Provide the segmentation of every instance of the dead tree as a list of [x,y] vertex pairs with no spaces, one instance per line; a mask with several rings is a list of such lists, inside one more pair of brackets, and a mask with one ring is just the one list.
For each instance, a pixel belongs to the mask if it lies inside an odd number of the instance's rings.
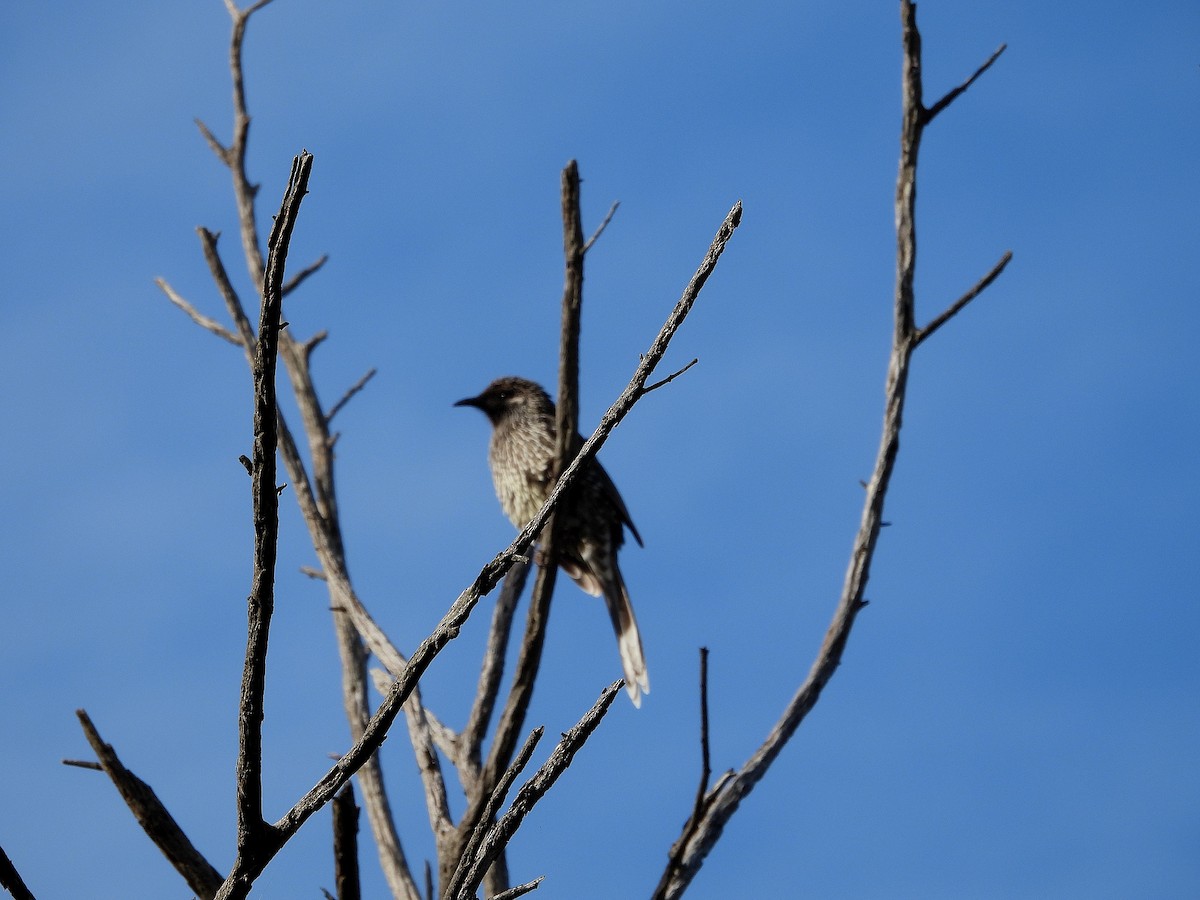
[[[277,852],[320,807],[342,796],[334,830],[340,895],[348,899],[356,892],[353,799],[342,793],[356,774],[382,868],[394,896],[411,900],[433,895],[432,874],[427,868],[422,885],[405,855],[375,752],[401,710],[415,755],[438,853],[439,896],[472,899],[481,885],[491,897],[516,897],[536,888],[540,879],[510,888],[504,850],[532,806],[545,794],[601,720],[621,684],[610,684],[532,776],[511,793],[532,758],[542,730],[525,731],[525,719],[537,674],[553,583],[554,508],[576,474],[638,400],[682,373],[648,383],[741,219],[740,202],[730,210],[696,271],[624,390],[580,449],[565,440],[558,446],[556,488],[541,511],[462,591],[434,630],[407,655],[379,628],[353,586],[346,560],[335,485],[332,420],[375,374],[371,369],[327,409],[318,399],[310,364],[325,332],[300,341],[280,315],[284,299],[323,267],[324,257],[285,278],[289,239],[312,173],[313,157],[303,152],[294,160],[289,183],[264,250],[254,207],[258,191],[245,170],[249,122],[241,50],[248,21],[268,0],[241,9],[225,0],[233,24],[230,48],[234,119],[228,146],[198,121],[203,138],[231,174],[242,250],[260,304],[257,329],[229,278],[215,232],[198,228],[202,249],[230,323],[209,318],[160,278],[164,294],[199,326],[242,349],[252,374],[255,401],[252,457],[242,459],[252,479],[255,566],[248,602],[247,646],[239,713],[237,858],[230,872],[221,874],[202,857],[146,784],[128,771],[82,710],[79,717],[102,770],[113,780],[140,823],[199,897],[243,898]],[[923,129],[995,61],[1003,46],[967,80],[930,107],[923,106],[918,34],[913,3],[903,0],[904,106],[896,197],[897,263],[893,342],[887,374],[883,433],[841,597],[811,671],[761,746],[739,770],[726,772],[710,787],[705,656],[701,668],[701,780],[690,815],[672,849],[654,897],[678,897],[684,893],[742,800],[761,779],[834,675],[863,599],[897,451],[909,368],[914,350],[988,286],[1010,261],[1007,253],[985,277],[922,328],[916,324],[914,292],[916,164]],[[288,488],[303,516],[319,566],[310,573],[326,584],[341,661],[343,698],[353,746],[276,822],[265,821],[262,806],[262,704],[271,616],[280,490],[275,454],[283,461]],[[462,729],[456,730],[423,705],[418,680],[487,594],[502,582],[481,664],[476,695]],[[578,326],[585,256],[611,216],[584,242],[577,167],[572,161],[561,175],[565,263],[558,399],[558,434],[575,435],[578,413]],[[534,541],[541,540],[543,553],[508,694],[500,700],[505,654]],[[275,397],[276,360],[281,360],[299,410],[307,460]],[[451,765],[468,802],[457,822],[450,814],[444,765]],[[385,699],[373,709],[368,689],[367,661],[372,655],[381,665],[373,680]],[[1,882],[16,896],[25,888],[5,857]],[[490,729],[489,755],[481,752]]]

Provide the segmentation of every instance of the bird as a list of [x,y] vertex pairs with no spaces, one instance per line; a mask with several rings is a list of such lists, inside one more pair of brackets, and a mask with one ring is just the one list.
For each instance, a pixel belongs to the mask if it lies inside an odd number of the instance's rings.
[[[628,528],[640,547],[644,544],[613,481],[594,457],[585,464],[557,511],[556,553],[560,567],[588,594],[604,598],[618,643],[626,689],[635,707],[641,707],[641,695],[649,693],[649,681],[638,624],[617,560],[618,551],[624,542],[624,528]],[[497,497],[504,513],[517,528],[522,528],[535,517],[554,487],[553,468],[556,452],[556,406],[544,389],[535,382],[514,375],[495,379],[478,395],[455,402],[455,407],[475,407],[487,415],[493,428],[489,446],[489,464]]]

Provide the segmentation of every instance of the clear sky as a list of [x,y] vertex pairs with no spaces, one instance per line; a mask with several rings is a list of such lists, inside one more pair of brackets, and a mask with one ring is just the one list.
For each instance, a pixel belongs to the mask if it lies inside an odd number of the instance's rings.
[[[512,846],[513,877],[548,876],[537,897],[647,897],[690,806],[697,775],[697,647],[709,646],[713,767],[743,763],[806,673],[834,607],[878,441],[894,272],[893,194],[898,144],[900,52],[898,2],[453,4],[278,0],[252,20],[246,46],[253,178],[262,183],[260,220],[277,207],[294,153],[316,155],[291,259],[331,258],[287,308],[296,335],[330,329],[315,366],[328,402],[374,365],[380,374],[339,418],[339,482],[351,570],[364,601],[402,649],[411,649],[512,532],[489,486],[484,418],[450,405],[505,373],[553,384],[562,275],[558,174],[571,157],[581,163],[585,232],[619,199],[620,211],[587,259],[582,357],[582,421],[589,430],[625,383],[734,201],[744,201],[744,221],[664,365],[699,365],[637,407],[601,453],[646,543],[621,558],[643,631],[653,690],[639,711],[623,698]],[[734,818],[690,895],[925,898],[1200,897],[1200,609],[1197,602],[1200,284],[1200,6],[1189,2],[925,3],[919,4],[928,97],[941,96],[1006,41],[1001,61],[929,129],[921,152],[918,318],[935,316],[1011,248],[1009,271],[916,355],[898,468],[865,610],[835,679],[782,758]],[[232,862],[237,698],[250,567],[250,492],[237,456],[250,449],[249,378],[240,352],[190,324],[152,284],[161,275],[207,314],[224,317],[192,229],[220,229],[228,266],[248,295],[227,174],[197,135],[193,116],[229,138],[228,18],[219,0],[4,5],[0,14],[0,382],[3,599],[0,603],[0,841],[40,898],[187,897],[186,887],[144,837],[105,778],[58,762],[90,755],[73,713],[81,706],[218,868]],[[314,557],[287,493],[265,732],[268,813],[279,816],[346,745],[326,592],[297,572]],[[562,582],[529,724],[565,731],[620,671],[603,606]],[[277,858],[256,897],[315,897],[333,882],[325,814]],[[429,706],[461,725],[491,602],[422,681]],[[409,858],[433,855],[411,754],[400,734],[383,751]],[[372,848],[363,851],[367,897],[383,896]]]

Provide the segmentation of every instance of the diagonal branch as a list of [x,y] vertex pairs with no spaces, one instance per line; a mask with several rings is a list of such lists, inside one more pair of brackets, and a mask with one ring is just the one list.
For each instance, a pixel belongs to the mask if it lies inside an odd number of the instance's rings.
[[528,763],[544,732],[544,727],[538,727],[530,734],[510,765],[497,781],[489,795],[480,818],[480,825],[469,833],[467,842],[460,852],[453,872],[443,883],[445,897],[453,897],[460,891],[481,843],[495,819],[512,784]]
[[475,700],[461,735],[462,748],[455,761],[467,783],[472,783],[478,778],[481,765],[481,747],[492,716],[503,673],[505,655],[516,605],[527,579],[529,565],[519,561],[508,573],[494,607],[492,624],[490,629]]
[[601,419],[600,424],[559,479],[541,509],[505,549],[484,566],[471,585],[460,594],[431,634],[417,647],[398,678],[364,730],[363,735],[303,797],[273,827],[281,846],[316,810],[320,809],[377,750],[397,714],[430,664],[450,640],[455,638],[481,598],[493,589],[517,560],[523,558],[564,494],[571,487],[585,461],[592,458],[640,398],[646,382],[668,348],[670,341],[692,308],[706,280],[710,276],[741,219],[740,201],[727,214],[697,271],[637,367],[628,385]]
[[321,269],[329,259],[328,254],[324,254],[314,262],[299,271],[286,282],[283,287],[283,297],[287,297],[310,277]]
[[174,290],[164,278],[156,278],[155,283],[175,306],[180,309],[192,319],[196,324],[223,339],[236,346],[244,346],[241,339],[215,320],[200,313],[197,309]]
[[929,337],[987,288],[1003,271],[1012,258],[1012,251],[1007,251],[990,271],[949,307],[923,328],[919,329],[916,335],[916,345],[920,345],[923,341]]
[[454,900],[470,900],[481,882],[484,873],[501,850],[508,845],[526,816],[554,784],[557,779],[570,765],[575,755],[598,726],[624,683],[619,680],[606,687],[595,704],[574,727],[563,734],[559,743],[546,761],[518,792],[509,809],[489,830],[477,849],[461,888],[455,893],[446,895]]
[[985,62],[965,81],[950,91],[923,113],[924,124],[928,124],[932,120],[971,86],[979,77],[985,73],[1007,48],[1007,44],[1001,44]]
[[112,746],[104,742],[86,712],[81,709],[76,712],[86,737],[102,768],[112,781],[141,827],[184,879],[191,890],[202,900],[210,900],[221,886],[223,877],[194,846],[151,788],[123,765]]

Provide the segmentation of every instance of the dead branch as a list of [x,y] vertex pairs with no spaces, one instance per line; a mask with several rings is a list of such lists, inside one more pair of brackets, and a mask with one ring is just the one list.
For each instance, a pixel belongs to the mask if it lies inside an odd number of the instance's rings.
[[7,891],[14,900],[34,900],[34,896],[24,882],[14,864],[0,846],[0,887]]
[[358,861],[358,849],[359,809],[355,802],[352,785],[348,784],[332,801],[333,825],[333,842],[335,869],[335,884],[338,900],[360,900],[361,894]]
[[514,887],[500,893],[491,896],[488,900],[514,900],[538,888],[545,877],[540,875],[537,879]]
[[[470,803],[458,826],[459,840],[465,840],[485,821],[482,812],[502,772],[508,767],[531,700],[540,664],[557,572],[557,534],[553,515],[541,535],[542,560],[531,596],[524,635],[507,701],[500,716],[490,751],[479,781],[470,787]],[[558,397],[556,407],[556,454],[551,475],[552,482],[565,469],[578,450],[578,407],[579,341],[585,247],[583,238],[580,199],[580,177],[576,161],[571,160],[561,174],[561,203],[563,224],[565,269],[560,332]],[[487,893],[498,893],[510,885],[491,879],[487,885]],[[461,853],[456,853],[442,865],[450,869],[459,864]],[[447,884],[446,872],[442,884]]]
[[[865,606],[864,594],[878,536],[883,523],[883,506],[898,452],[909,365],[917,344],[972,299],[1000,273],[1007,257],[969,293],[922,332],[915,324],[914,275],[916,252],[915,220],[916,164],[923,128],[933,117],[922,105],[920,38],[911,1],[902,0],[904,43],[904,87],[901,152],[896,192],[897,260],[893,344],[887,373],[885,408],[881,441],[839,602],[819,652],[806,678],[763,743],[739,770],[722,778],[704,797],[698,824],[690,819],[684,828],[654,898],[677,898],[683,894],[741,802],[763,776],[814,705],[837,668],[858,612]],[[963,91],[998,57],[999,51],[969,79],[937,105],[938,112]]]
[[617,680],[604,690],[595,704],[574,727],[565,733],[548,759],[518,792],[509,809],[490,829],[479,845],[460,890],[447,896],[459,900],[471,900],[492,860],[501,849],[507,846],[528,813],[547,792],[571,763],[575,754],[597,727],[623,685],[623,681]]
[[220,888],[223,877],[194,846],[151,788],[123,765],[112,746],[104,742],[85,711],[81,709],[76,712],[87,739],[101,766],[119,792],[141,827],[180,874],[200,900],[211,900]]
[[262,726],[269,630],[274,603],[274,580],[278,533],[278,497],[276,475],[277,426],[276,373],[284,270],[293,227],[307,189],[313,158],[304,151],[294,159],[287,189],[268,242],[268,259],[263,282],[261,309],[253,369],[254,395],[252,473],[253,487],[254,566],[248,608],[248,637],[239,708],[239,751],[236,765],[238,822],[237,833],[237,860],[217,895],[220,899],[245,897],[262,868],[257,862],[265,855],[268,860],[278,848],[262,813]]

